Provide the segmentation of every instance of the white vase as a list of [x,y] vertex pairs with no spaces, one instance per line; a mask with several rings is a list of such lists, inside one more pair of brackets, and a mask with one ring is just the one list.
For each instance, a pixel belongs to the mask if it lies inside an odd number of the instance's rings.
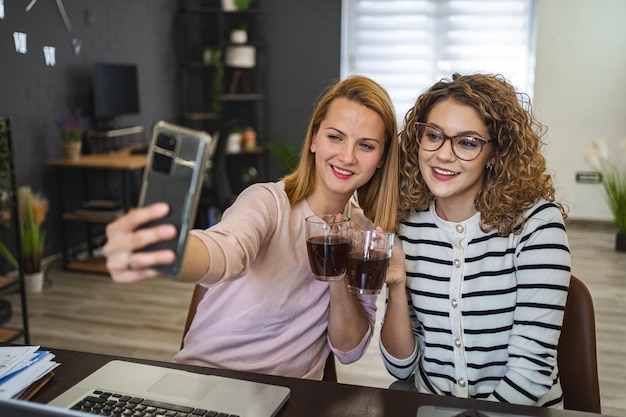
[[246,45],[231,45],[226,48],[225,54],[225,65],[229,67],[238,68],[251,68],[255,67],[256,53],[256,49],[254,46]]
[[237,9],[234,0],[222,0],[221,2],[223,11],[236,11]]
[[44,270],[37,272],[24,274],[24,281],[27,294],[35,294],[43,292],[44,280]]
[[236,153],[240,152],[241,148],[241,133],[239,132],[233,132],[228,135],[226,149],[229,152]]
[[230,36],[230,41],[231,43],[240,44],[245,44],[247,41],[247,31],[245,30],[239,29],[235,29],[231,31]]

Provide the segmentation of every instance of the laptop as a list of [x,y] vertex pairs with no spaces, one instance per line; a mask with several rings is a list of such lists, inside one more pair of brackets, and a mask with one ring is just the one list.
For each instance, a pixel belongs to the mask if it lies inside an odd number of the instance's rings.
[[24,400],[10,399],[6,399],[0,398],[0,416],[5,417],[88,417],[93,415],[81,412],[28,401]]
[[121,397],[136,399],[142,398],[144,406],[171,409],[170,405],[185,408],[214,411],[244,417],[272,417],[280,410],[290,396],[289,388],[270,384],[253,382],[234,378],[201,374],[175,369],[120,360],[112,360],[50,402],[49,405],[68,409],[73,408],[88,395],[92,403],[97,395],[109,395],[112,399]]

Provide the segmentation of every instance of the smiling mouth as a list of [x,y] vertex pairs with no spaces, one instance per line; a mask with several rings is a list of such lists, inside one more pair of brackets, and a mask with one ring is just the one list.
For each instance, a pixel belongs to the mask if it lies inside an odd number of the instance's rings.
[[335,166],[331,166],[333,170],[334,171],[338,174],[342,176],[352,176],[354,173],[351,171],[341,169]]
[[439,175],[450,176],[454,176],[458,175],[458,173],[451,171],[447,170],[443,170],[439,168],[432,168],[435,173]]

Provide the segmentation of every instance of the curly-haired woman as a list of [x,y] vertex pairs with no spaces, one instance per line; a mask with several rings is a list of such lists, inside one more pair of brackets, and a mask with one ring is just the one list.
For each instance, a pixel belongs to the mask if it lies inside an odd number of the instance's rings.
[[413,390],[437,394],[562,408],[562,392],[558,378],[556,352],[570,277],[570,254],[564,224],[567,209],[555,200],[555,189],[541,152],[544,126],[533,117],[529,100],[502,77],[484,74],[456,75],[438,82],[420,96],[406,115],[400,137],[400,223],[398,235],[402,251],[397,250],[387,276],[388,300],[381,335],[381,349],[386,368]]

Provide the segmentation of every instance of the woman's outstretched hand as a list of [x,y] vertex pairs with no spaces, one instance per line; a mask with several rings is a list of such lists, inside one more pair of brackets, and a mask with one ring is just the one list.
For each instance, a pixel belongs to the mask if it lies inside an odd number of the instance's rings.
[[169,211],[169,206],[165,203],[156,203],[149,206],[130,210],[127,214],[107,225],[106,230],[107,241],[102,249],[106,259],[106,265],[114,281],[122,283],[131,283],[159,276],[159,272],[150,268],[156,265],[172,263],[175,259],[175,253],[171,250],[162,250],[141,252],[141,249],[155,243],[172,239],[176,236],[177,231],[174,225],[165,224],[143,229],[137,229],[144,224],[165,217]]

